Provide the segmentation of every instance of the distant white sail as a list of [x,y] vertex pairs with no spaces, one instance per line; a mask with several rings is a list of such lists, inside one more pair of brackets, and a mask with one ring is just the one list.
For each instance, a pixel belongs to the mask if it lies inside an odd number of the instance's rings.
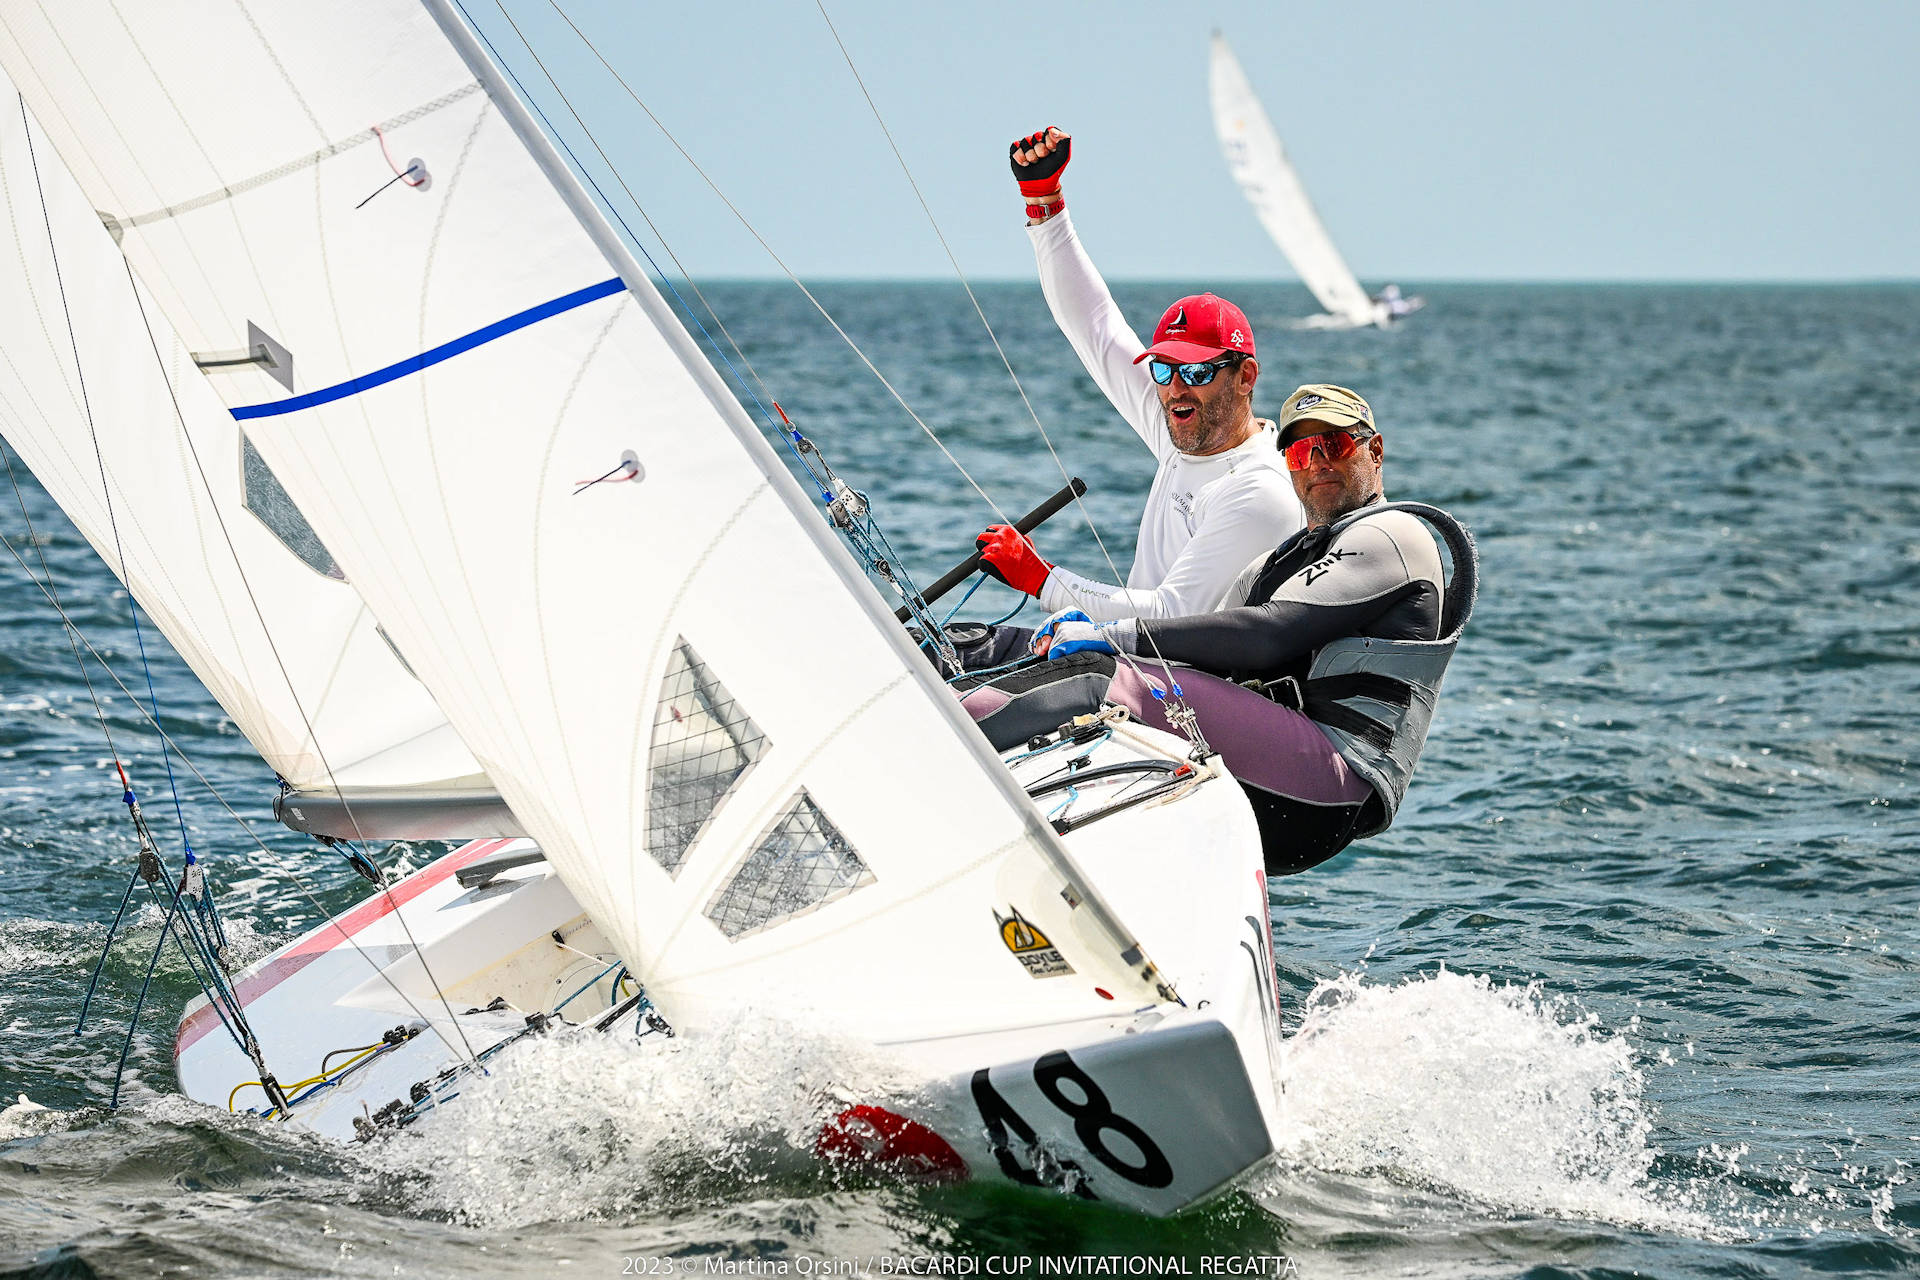
[[1211,40],[1210,87],[1215,126],[1231,171],[1265,227],[1321,306],[1345,324],[1359,325],[1376,323],[1376,308],[1332,242],[1286,154],[1284,146],[1224,37],[1216,33]]
[[[874,1041],[1104,1016],[1168,997],[1153,969],[864,578],[446,5],[367,0],[346,21],[333,6],[275,0],[220,9],[12,0],[0,5],[0,55],[88,194],[123,230],[122,250],[192,348],[228,348],[256,320],[294,354],[294,393],[253,369],[211,380],[569,888],[676,1023],[748,1005],[814,1014]],[[1014,915],[1054,942],[1071,974],[1036,978],[1002,940],[1001,921]],[[641,477],[574,490],[634,454]]]
[[[14,84],[0,75],[0,198],[17,248],[0,259],[0,372],[0,430],[269,764],[296,787],[326,789],[334,777],[346,788],[397,790],[489,785],[426,691],[376,629],[374,619],[226,408],[151,298],[140,301],[122,255],[45,135],[30,140]],[[235,359],[249,354],[245,323],[213,344]],[[70,340],[62,287],[75,325]]]

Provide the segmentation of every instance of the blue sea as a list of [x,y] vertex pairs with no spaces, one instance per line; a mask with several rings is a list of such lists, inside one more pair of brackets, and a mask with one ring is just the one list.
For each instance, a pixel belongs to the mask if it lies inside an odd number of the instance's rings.
[[[1092,1273],[1552,1277],[1920,1274],[1920,809],[1914,789],[1920,650],[1920,287],[1430,286],[1428,309],[1392,332],[1291,332],[1309,299],[1293,284],[1173,281],[1115,290],[1143,332],[1172,297],[1204,285],[1240,301],[1259,334],[1265,412],[1298,382],[1340,382],[1368,396],[1384,426],[1388,495],[1444,505],[1473,528],[1483,555],[1483,594],[1396,826],[1270,892],[1288,1032],[1288,1147],[1218,1202],[1169,1222],[991,1186],[928,1188],[845,1177],[805,1157],[819,1092],[832,1086],[833,1046],[796,1043],[772,1026],[682,1050],[670,1079],[628,1057],[544,1043],[503,1069],[464,1119],[349,1151],[184,1101],[173,1089],[170,1035],[194,980],[164,955],[132,1036],[119,1110],[106,1106],[161,918],[144,907],[116,940],[85,1032],[74,1021],[135,855],[100,718],[55,613],[9,555],[0,565],[0,1276],[514,1276],[676,1274]],[[1096,577],[1128,564],[1151,459],[1087,380],[1029,284],[981,286],[979,299],[1024,387],[1024,400],[958,284],[820,284],[817,294],[960,465],[1009,513],[1032,506],[1062,482],[1035,418],[1088,496],[1105,551],[1071,512],[1036,535],[1044,555]],[[148,623],[136,637],[124,592],[13,458],[21,495],[0,491],[0,530],[23,555],[37,541],[68,611],[132,689],[154,680],[161,723],[271,847],[263,855],[174,760],[185,823],[214,880],[236,950],[252,959],[315,922],[287,872],[337,910],[360,895],[341,857],[272,823],[273,777]],[[902,562],[924,583],[962,556],[993,514],[941,451],[789,284],[729,283],[705,289],[760,382],[872,504]],[[106,725],[163,832],[175,821],[156,735],[95,669]],[[964,616],[993,617],[1014,602],[997,586],[969,600]],[[1206,849],[1166,849],[1170,877]],[[417,866],[438,848],[375,851]]]

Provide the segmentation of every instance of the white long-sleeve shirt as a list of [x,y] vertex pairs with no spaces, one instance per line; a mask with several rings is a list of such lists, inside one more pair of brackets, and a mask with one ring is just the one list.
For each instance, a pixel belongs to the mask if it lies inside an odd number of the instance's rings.
[[1054,567],[1038,597],[1048,610],[1078,608],[1095,621],[1137,617],[1151,619],[1199,614],[1217,608],[1236,575],[1254,556],[1263,555],[1304,526],[1304,515],[1285,468],[1273,423],[1261,419],[1252,438],[1230,450],[1206,456],[1183,454],[1172,443],[1156,386],[1145,364],[1133,363],[1146,348],[1130,327],[1075,235],[1068,213],[1029,227],[1043,289],[1054,319],[1101,390],[1153,453],[1158,465],[1141,520],[1134,561],[1124,588]]

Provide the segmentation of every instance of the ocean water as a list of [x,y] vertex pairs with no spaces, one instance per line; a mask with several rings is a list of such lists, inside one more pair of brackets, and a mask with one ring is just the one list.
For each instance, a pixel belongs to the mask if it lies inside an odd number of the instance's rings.
[[[1206,283],[1244,304],[1261,339],[1263,407],[1302,381],[1338,381],[1369,396],[1386,431],[1388,494],[1442,504],[1471,525],[1482,547],[1484,587],[1402,816],[1391,831],[1271,890],[1288,1036],[1286,1150],[1227,1197],[1170,1222],[998,1188],[909,1186],[837,1176],[805,1155],[825,1090],[846,1078],[847,1049],[773,1022],[679,1049],[667,1073],[612,1046],[536,1045],[409,1140],[346,1151],[189,1103],[173,1092],[168,1045],[193,980],[165,956],[132,1039],[120,1109],[105,1106],[160,920],[149,907],[115,944],[85,1033],[73,1021],[133,857],[100,721],[51,609],[8,556],[0,572],[0,1276],[617,1275],[788,1263],[788,1275],[930,1257],[963,1274],[992,1260],[1111,1258],[1109,1274],[1232,1267],[1295,1276],[1771,1276],[1920,1274],[1920,823],[1912,767],[1920,670],[1920,287],[1433,286],[1429,309],[1392,333],[1290,333],[1281,321],[1309,309],[1293,285]],[[1089,494],[1104,550],[1077,515],[1062,516],[1037,536],[1044,554],[1087,573],[1127,563],[1151,461],[1080,371],[1030,285],[982,287],[981,301],[1026,389],[1031,415],[958,285],[822,285],[820,297],[964,468],[1009,513],[1030,507],[1062,481],[1033,417]],[[728,284],[706,289],[758,376],[846,479],[866,490],[903,561],[925,582],[961,556],[991,510],[790,285]],[[260,955],[315,919],[292,874],[335,909],[359,897],[339,857],[272,824],[270,774],[148,624],[143,634],[165,726],[268,843],[267,856],[184,781],[184,814],[243,958]],[[29,517],[65,605],[131,688],[145,680],[124,594],[28,477],[0,496],[0,532],[25,552]],[[107,730],[142,776],[150,816],[172,819],[157,742],[119,690],[101,687]],[[1115,290],[1143,330],[1187,282]],[[986,618],[1011,604],[989,588],[966,611]]]

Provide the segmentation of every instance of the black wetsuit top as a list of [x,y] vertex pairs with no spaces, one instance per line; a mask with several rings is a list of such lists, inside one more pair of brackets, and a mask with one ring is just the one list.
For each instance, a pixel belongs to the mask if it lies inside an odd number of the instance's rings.
[[1305,678],[1313,653],[1335,639],[1352,636],[1413,640],[1437,640],[1443,603],[1440,557],[1417,516],[1390,510],[1348,526],[1336,536],[1324,525],[1295,534],[1269,555],[1249,565],[1229,589],[1220,611],[1177,618],[1141,621],[1137,649],[1237,680]]

